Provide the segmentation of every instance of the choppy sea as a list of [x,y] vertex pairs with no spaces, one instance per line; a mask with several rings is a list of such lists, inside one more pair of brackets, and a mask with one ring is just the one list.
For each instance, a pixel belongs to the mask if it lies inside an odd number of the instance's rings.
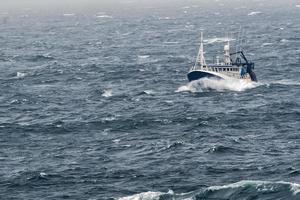
[[[124,8],[124,12],[108,12],[90,13],[43,13],[1,14],[0,22],[0,199],[120,199],[124,200],[159,199],[269,200],[273,199],[300,200],[300,82],[300,7],[294,4],[285,6],[265,5],[230,7],[229,11],[224,12],[224,5],[209,7],[189,3],[185,6],[173,6],[169,13],[168,7],[159,8],[151,7],[143,12]],[[222,54],[225,33],[236,34],[242,27],[243,48],[247,56],[254,62],[258,83],[248,83],[205,80],[188,83],[186,75],[195,60],[199,43],[200,31],[204,32],[207,63],[216,53]]]

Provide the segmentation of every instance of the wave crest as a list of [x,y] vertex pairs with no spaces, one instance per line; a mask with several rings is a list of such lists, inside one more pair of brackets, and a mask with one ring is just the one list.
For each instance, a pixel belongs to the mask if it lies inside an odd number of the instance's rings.
[[139,193],[141,194],[136,194],[132,196],[124,197],[123,197],[118,200],[159,200],[161,195],[165,194],[164,193],[158,192],[147,191],[149,192]]
[[176,194],[172,191],[167,193],[157,192],[153,192],[151,191],[120,198],[119,200],[148,200],[171,199],[216,199],[220,200],[231,199],[258,199],[262,200],[275,199],[283,199],[296,200],[300,198],[300,186],[299,184],[280,181],[281,182],[259,181],[244,180],[239,182],[231,184],[220,186],[212,186],[207,188],[184,194]]

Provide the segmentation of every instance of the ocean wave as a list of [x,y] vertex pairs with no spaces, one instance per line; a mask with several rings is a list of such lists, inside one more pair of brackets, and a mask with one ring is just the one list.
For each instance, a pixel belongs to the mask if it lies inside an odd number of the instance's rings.
[[217,43],[221,43],[229,41],[233,41],[236,40],[231,38],[225,37],[218,37],[216,38],[206,39],[205,38],[204,43],[208,44]]
[[119,198],[119,200],[159,200],[161,195],[165,194],[161,192],[157,192],[147,191],[149,192],[139,193],[141,194],[136,194],[131,196]]
[[299,184],[280,181],[278,182],[262,181],[244,180],[239,182],[231,184],[220,186],[213,186],[202,189],[196,190],[196,191],[184,194],[177,194],[172,191],[167,193],[150,191],[137,194],[130,196],[119,198],[119,200],[151,200],[168,199],[172,200],[201,199],[212,199],[225,200],[229,199],[233,200],[248,199],[257,199],[262,200],[277,199],[281,199],[298,200],[300,197],[300,186]]
[[150,55],[138,55],[138,58],[141,59],[145,59],[150,57]]
[[220,154],[229,153],[244,153],[244,151],[240,149],[236,149],[234,148],[221,145],[214,145],[206,151],[208,152],[206,153],[217,153],[215,154],[222,153]]
[[116,120],[117,118],[115,116],[111,116],[109,117],[105,117],[100,120],[103,122],[111,122]]
[[65,13],[62,15],[67,17],[70,16],[74,16],[76,14],[72,13]]
[[171,149],[179,147],[185,144],[184,143],[183,141],[177,141],[175,142],[174,142],[168,145],[166,149]]
[[16,75],[17,78],[22,78],[26,76],[27,74],[23,72],[17,72]]
[[145,91],[141,92],[141,94],[151,95],[155,95],[156,92],[152,90],[143,90]]
[[286,39],[285,39],[281,39],[280,42],[282,43],[286,43],[290,41]]
[[173,44],[179,44],[179,42],[173,41],[166,41],[162,43],[165,44],[170,45]]
[[208,90],[225,91],[235,91],[240,92],[257,87],[258,86],[262,83],[250,82],[243,80],[233,80],[235,79],[229,80],[221,80],[206,78],[190,82],[187,85],[181,86],[174,92],[193,92],[191,93],[210,91]]
[[267,83],[264,84],[272,84],[285,85],[289,86],[290,85],[296,85],[294,86],[300,85],[300,82],[298,81],[285,79],[283,80],[274,81]]
[[16,185],[30,185],[39,184],[44,181],[46,181],[52,178],[60,178],[60,176],[58,175],[52,174],[48,174],[44,172],[30,171],[20,171],[16,176],[12,177],[11,182],[10,181],[11,187],[12,187]]
[[41,55],[35,55],[31,56],[25,60],[27,60],[32,62],[43,61],[54,60],[54,58],[52,56],[45,54]]
[[151,55],[138,55],[137,59],[137,63],[139,64],[154,63],[158,61],[157,59],[153,59],[149,56]]
[[104,90],[104,91],[101,96],[106,97],[107,97],[107,98],[112,96],[112,90]]
[[98,15],[95,17],[100,18],[114,18],[112,16],[108,15]]
[[258,11],[254,11],[249,13],[248,12],[248,16],[251,16],[261,14],[263,12]]
[[269,46],[273,45],[273,43],[264,43],[260,46],[262,47]]

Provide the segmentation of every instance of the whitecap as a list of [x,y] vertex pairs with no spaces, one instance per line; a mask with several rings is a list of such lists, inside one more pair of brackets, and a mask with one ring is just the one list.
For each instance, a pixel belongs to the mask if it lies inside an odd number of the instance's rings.
[[190,9],[190,7],[189,6],[186,6],[182,7],[182,9]]
[[177,146],[181,146],[185,143],[182,141],[177,141],[173,143],[172,143],[167,146],[167,149],[174,148],[179,147]]
[[282,79],[284,80],[273,81],[269,83],[265,83],[268,84],[273,84],[288,85],[300,85],[300,82],[298,81],[292,80]]
[[99,18],[114,18],[112,16],[108,15],[99,15],[95,17]]
[[272,191],[274,188],[274,184],[289,185],[290,187],[290,191],[294,193],[292,194],[295,195],[300,192],[300,185],[295,183],[291,183],[282,181],[276,182],[265,181],[251,180],[244,180],[242,181],[226,185],[220,186],[212,186],[207,188],[206,190],[213,191],[225,189],[232,189],[241,187],[250,186],[248,185],[255,186],[259,191],[259,187],[263,186],[264,187],[260,188],[260,191]]
[[295,195],[299,193],[300,193],[300,185],[295,183],[291,183],[291,190],[293,193],[293,195]]
[[244,187],[246,185],[261,185],[268,182],[263,181],[256,181],[248,180],[244,180],[242,181],[226,185],[220,186],[211,186],[206,189],[206,190],[213,191],[224,189],[233,188]]
[[147,62],[150,61],[149,57],[151,56],[149,55],[138,55],[138,56],[137,60],[138,64],[142,64]]
[[17,72],[16,77],[21,78],[26,76],[27,74],[23,72]]
[[138,55],[138,58],[141,59],[145,59],[151,57],[148,55]]
[[47,174],[43,172],[42,172],[38,175],[40,175],[40,177],[44,178],[45,176],[46,178]]
[[104,97],[111,97],[112,95],[112,90],[104,90],[103,94],[101,95]]
[[261,14],[261,12],[259,11],[254,11],[249,13],[248,12],[248,16],[251,16]]
[[74,16],[76,14],[72,13],[64,13],[63,16]]
[[103,121],[107,121],[107,122],[116,120],[116,117],[112,117],[114,116],[110,117],[106,117],[101,120]]
[[191,82],[186,85],[181,86],[174,92],[190,92],[194,93],[197,92],[196,88],[194,87],[192,82]]
[[260,46],[268,46],[273,45],[273,43],[264,43]]
[[168,42],[163,42],[163,44],[178,44],[180,42],[177,42],[173,41],[175,42],[169,41],[170,42],[166,41]]
[[149,95],[154,95],[155,93],[155,91],[151,90],[144,90],[143,93]]
[[14,99],[9,103],[12,104],[19,103],[19,100],[15,99]]
[[157,19],[162,20],[170,20],[172,18],[168,17],[160,17]]
[[208,44],[216,43],[220,43],[229,41],[233,41],[236,40],[231,38],[225,37],[216,37],[218,38],[205,39],[204,42]]
[[138,194],[137,194],[130,196],[119,198],[119,200],[159,200],[160,196],[164,194],[164,193],[159,192],[147,191],[149,192],[145,192]]
[[260,191],[273,191],[274,189],[274,184],[286,185],[290,187],[290,191],[294,194],[292,195],[297,195],[300,191],[300,186],[299,184],[282,181],[275,182],[265,181],[258,181],[248,180],[244,180],[239,182],[223,186],[213,186],[208,188],[208,190],[217,190],[231,188],[235,188],[244,187],[248,185],[250,185],[254,186],[259,190],[259,187],[263,186],[261,190]]
[[300,5],[295,5],[295,7],[300,8]]
[[120,143],[121,140],[120,139],[116,139],[112,141],[117,144]]
[[[243,193],[240,192],[245,190],[236,190],[240,188],[242,189],[250,187],[258,192],[258,194],[261,193],[267,194],[273,192],[284,191],[287,189],[294,195],[298,195],[300,192],[300,185],[295,183],[291,183],[282,181],[276,182],[267,181],[251,180],[242,180],[242,181],[226,185],[218,186],[211,186],[203,190],[201,190],[199,194],[204,197],[212,197],[212,196],[216,199],[221,199],[225,198],[223,193],[217,193],[225,189],[225,195],[226,197],[226,190],[230,196],[234,191],[238,195]],[[123,197],[119,198],[119,200],[158,200],[163,197],[167,199],[175,199],[175,197],[179,197],[177,198],[186,200],[195,199],[197,193],[194,192],[177,194],[170,190],[169,189],[168,193],[150,191],[137,194],[131,196]],[[272,199],[277,199],[274,195]],[[243,194],[247,195],[247,192]],[[207,199],[209,198],[204,198]]]
[[132,34],[134,32],[127,32],[120,35],[124,36],[127,36]]

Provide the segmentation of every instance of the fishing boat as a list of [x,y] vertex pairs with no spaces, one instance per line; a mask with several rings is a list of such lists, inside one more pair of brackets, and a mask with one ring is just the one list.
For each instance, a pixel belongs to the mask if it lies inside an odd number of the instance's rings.
[[236,51],[234,53],[230,53],[230,45],[229,38],[226,42],[224,46],[224,57],[222,62],[217,55],[216,61],[211,64],[206,64],[204,55],[203,42],[203,35],[201,32],[201,41],[199,50],[195,64],[191,68],[187,75],[189,82],[205,78],[209,78],[229,80],[236,79],[241,79],[241,80],[257,82],[256,76],[254,72],[254,63],[249,61],[242,50]]

